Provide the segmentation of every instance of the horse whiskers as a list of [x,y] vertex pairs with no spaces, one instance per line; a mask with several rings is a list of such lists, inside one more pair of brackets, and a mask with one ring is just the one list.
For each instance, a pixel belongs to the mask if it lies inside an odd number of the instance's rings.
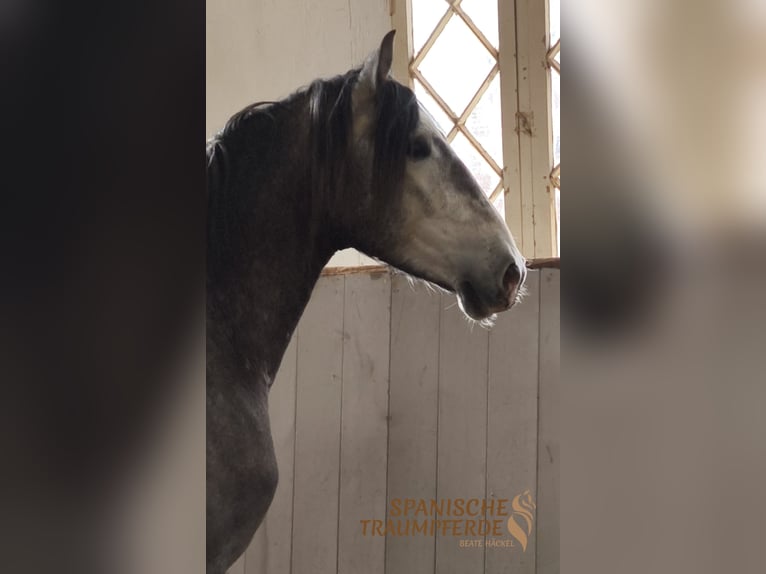
[[[448,294],[452,295],[453,293],[433,283],[421,278],[414,276],[395,267],[391,267],[393,273],[403,275],[407,281],[411,289],[414,291],[417,285],[421,285],[431,293],[438,294]],[[473,332],[474,325],[478,325],[485,330],[489,330],[493,328],[496,322],[497,314],[494,314],[489,317],[479,320],[474,319],[462,312],[463,317],[469,323],[471,332]],[[520,303],[524,297],[526,297],[528,293],[526,286],[522,286],[518,291],[515,301],[515,303]],[[443,309],[447,311],[460,304],[457,300]]]
[[489,317],[479,320],[474,319],[463,313],[464,318],[468,322],[470,327],[470,331],[473,332],[473,328],[477,325],[486,330],[490,330],[494,327],[497,317],[496,313]]
[[398,268],[392,266],[391,268],[394,274],[401,275],[405,278],[410,286],[414,290],[418,284],[426,289],[431,293],[436,294],[442,293],[445,294],[449,294],[450,292],[436,284],[424,279],[412,275]]
[[522,285],[518,290],[515,299],[515,303],[517,304],[522,302],[526,297],[529,293],[529,292],[526,285]]

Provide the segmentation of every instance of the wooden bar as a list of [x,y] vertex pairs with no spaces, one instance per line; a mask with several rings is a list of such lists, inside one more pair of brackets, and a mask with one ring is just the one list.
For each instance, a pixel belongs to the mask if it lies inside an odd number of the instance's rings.
[[503,184],[506,191],[505,202],[505,220],[522,254],[529,259],[534,257],[533,245],[527,245],[527,235],[524,228],[531,225],[531,221],[525,221],[524,216],[525,199],[522,191],[520,161],[520,144],[516,118],[518,103],[518,89],[517,66],[515,0],[498,2],[499,48],[499,58],[503,144]]
[[[488,331],[469,323],[455,303],[455,295],[442,294],[439,340],[439,391],[437,481],[437,499],[484,498],[486,490],[487,395]],[[456,574],[482,572],[484,565],[484,548],[460,548],[457,537],[438,533],[436,539],[436,572]]]
[[551,103],[549,72],[547,61],[549,31],[548,24],[547,3],[536,0],[516,0],[516,18],[525,25],[517,27],[516,46],[517,50],[518,100],[517,116],[519,137],[521,200],[523,227],[522,252],[528,258],[556,256],[556,242],[555,214],[552,187],[549,176],[552,168],[552,136],[550,128]]
[[489,165],[493,171],[502,177],[502,169],[497,164],[491,156],[484,148],[471,132],[463,125],[458,125],[458,128],[474,147]]
[[355,274],[346,277],[344,305],[343,357],[341,421],[340,494],[338,533],[338,574],[384,574],[385,536],[364,535],[361,520],[384,519],[386,514],[386,486],[388,435],[389,334],[391,281],[388,274],[371,275]]
[[[365,266],[347,267],[327,268],[322,271],[322,276],[348,275],[361,273],[376,274],[384,273],[401,274],[405,274],[386,265],[378,265],[376,266]],[[526,267],[530,269],[555,268],[560,269],[560,257],[550,257],[546,258],[528,259]]]
[[[539,336],[540,271],[530,271],[526,285],[528,293],[521,304],[498,316],[497,323],[490,332],[489,350],[487,440],[487,500],[511,500],[529,490],[533,499],[537,496],[537,415]],[[522,574],[534,574],[536,566],[536,539],[533,531],[524,548],[519,541],[514,539],[515,546],[510,549],[488,549],[484,574],[504,574],[511,572]],[[505,539],[509,537],[508,531],[504,530]]]
[[559,390],[560,368],[560,271],[547,269],[541,272],[540,311],[540,355],[539,378],[538,442],[537,531],[537,574],[558,574],[560,570],[560,534],[559,530],[560,488]]
[[344,292],[345,276],[323,278],[317,284],[298,328],[296,425],[292,565],[292,574],[337,574],[338,513],[340,480],[340,444]]
[[[433,499],[436,495],[437,442],[439,340],[438,336],[440,317],[441,297],[421,285],[411,285],[407,277],[400,274],[392,277],[390,404],[389,452],[388,457],[388,499]],[[386,543],[386,574],[434,574],[435,536],[404,537],[388,536]]]
[[424,88],[442,109],[445,114],[455,123],[458,121],[458,114],[454,112],[451,108],[443,99],[418,69],[412,69],[411,72],[413,77],[417,79],[422,84]]
[[454,14],[454,11],[450,8],[448,8],[420,50],[415,56],[410,65],[410,70],[412,71],[418,68],[420,64],[434,44]]
[[473,21],[468,14],[464,12],[460,6],[456,4],[453,8],[477,38],[496,60],[498,57],[498,50],[489,41],[483,33]]

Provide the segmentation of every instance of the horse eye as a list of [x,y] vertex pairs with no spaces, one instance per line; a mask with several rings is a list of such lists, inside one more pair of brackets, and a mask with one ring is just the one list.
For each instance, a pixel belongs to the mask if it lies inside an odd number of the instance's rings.
[[418,137],[410,142],[407,153],[412,159],[417,160],[425,159],[430,156],[431,150],[429,143],[425,137]]

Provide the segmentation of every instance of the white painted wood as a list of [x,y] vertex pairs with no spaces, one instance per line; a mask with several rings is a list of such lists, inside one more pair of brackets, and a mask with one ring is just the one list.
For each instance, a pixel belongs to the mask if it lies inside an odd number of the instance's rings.
[[356,267],[375,264],[375,262],[354,249],[345,249],[335,253],[328,263],[326,267],[330,268],[335,267]]
[[290,572],[292,542],[293,492],[295,441],[295,418],[297,362],[297,334],[294,334],[286,351],[269,396],[269,406],[270,420],[279,471],[279,482],[273,501],[264,521],[255,536],[246,553],[246,574],[268,574],[274,572]]
[[388,0],[349,0],[350,16],[350,60],[357,65],[362,63],[372,50],[377,49],[384,35],[391,30],[391,18]]
[[388,272],[348,274],[346,281],[344,308],[344,334],[340,479],[340,505],[338,529],[338,574],[384,574],[385,537],[363,536],[360,519],[384,519],[386,511],[386,494],[389,357],[390,297],[391,291],[390,276]]
[[330,76],[346,71],[353,63],[350,58],[350,12],[348,0],[228,0],[224,2],[206,2],[206,128],[209,136],[216,132],[232,114],[252,102],[283,97],[316,78]]
[[559,492],[560,467],[559,414],[560,340],[560,271],[547,269],[542,271],[540,305],[540,350],[538,443],[537,546],[537,573],[542,574],[556,574],[560,571]]
[[517,131],[518,87],[516,49],[516,25],[515,2],[506,2],[498,1],[499,50],[499,58],[503,144],[503,159],[504,163],[503,182],[506,191],[505,202],[505,219],[516,241],[517,246],[526,257],[531,257],[532,248],[526,244],[527,238],[524,232],[524,224],[531,225],[524,217],[524,197],[522,193],[520,162],[519,135]]
[[340,463],[341,389],[343,339],[343,320],[344,276],[323,277],[315,287],[312,297],[298,327],[296,427],[295,454],[292,564],[292,574],[334,574],[337,570],[337,536]]
[[[394,574],[542,572],[558,572],[558,476],[559,270],[530,271],[526,300],[508,313],[501,314],[491,332],[469,325],[455,305],[454,295],[428,294],[423,286],[411,287],[404,277],[378,273],[374,280],[369,273],[321,277],[286,355],[272,391],[270,409],[280,470],[280,487],[265,522],[266,533],[258,532],[246,555],[244,573],[381,573]],[[454,537],[392,537],[375,540],[360,538],[360,519],[385,517],[392,498],[510,498],[531,489],[538,505],[535,529],[525,553],[519,549],[459,549]]]
[[538,0],[516,0],[517,67],[520,156],[524,255],[530,259],[556,256],[555,217],[551,187],[549,179],[552,163],[550,120],[550,85],[546,61],[548,38],[547,2]]
[[[438,337],[441,306],[441,297],[420,285],[413,287],[405,276],[394,276],[392,283],[390,405],[388,468],[388,501],[397,498],[431,499],[436,497],[436,484],[439,341]],[[386,542],[386,574],[434,574],[435,540],[433,536],[404,537],[388,536]]]
[[[537,483],[537,408],[539,340],[538,323],[540,284],[538,271],[530,271],[526,284],[528,293],[523,302],[507,313],[501,314],[490,334],[489,349],[487,463],[487,499],[511,499],[528,489],[535,498]],[[510,549],[487,549],[485,574],[504,574],[510,571],[519,574],[533,574],[535,570],[535,548],[536,538],[532,535],[525,549],[518,547]]]
[[[533,173],[531,168],[533,148],[530,141],[535,128],[531,101],[529,73],[531,56],[529,51],[530,33],[526,27],[518,26],[516,38],[517,90],[518,95],[515,124],[515,128],[519,134],[519,174],[522,224],[523,234],[524,255],[528,258],[535,257],[536,251],[536,238],[534,225],[529,223],[534,222],[534,191]],[[518,22],[526,22],[529,17],[529,0],[515,0],[515,6]]]
[[[437,499],[484,498],[486,487],[486,447],[488,332],[480,327],[470,325],[457,306],[454,295],[443,295],[439,336],[440,346],[439,360],[438,419]],[[482,572],[484,563],[484,548],[461,549],[453,536],[443,536],[439,533],[436,538],[436,571],[442,574],[464,574],[468,572]]]

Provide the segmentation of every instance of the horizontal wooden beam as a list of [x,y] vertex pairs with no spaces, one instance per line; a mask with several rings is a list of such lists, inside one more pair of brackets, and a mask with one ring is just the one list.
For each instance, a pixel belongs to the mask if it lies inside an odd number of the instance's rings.
[[[363,273],[375,274],[386,273],[394,271],[391,267],[384,265],[372,265],[368,266],[331,267],[325,268],[320,275],[325,276],[345,275]],[[560,269],[560,257],[553,257],[551,258],[543,258],[528,260],[526,267],[529,269],[536,269],[551,268]]]

